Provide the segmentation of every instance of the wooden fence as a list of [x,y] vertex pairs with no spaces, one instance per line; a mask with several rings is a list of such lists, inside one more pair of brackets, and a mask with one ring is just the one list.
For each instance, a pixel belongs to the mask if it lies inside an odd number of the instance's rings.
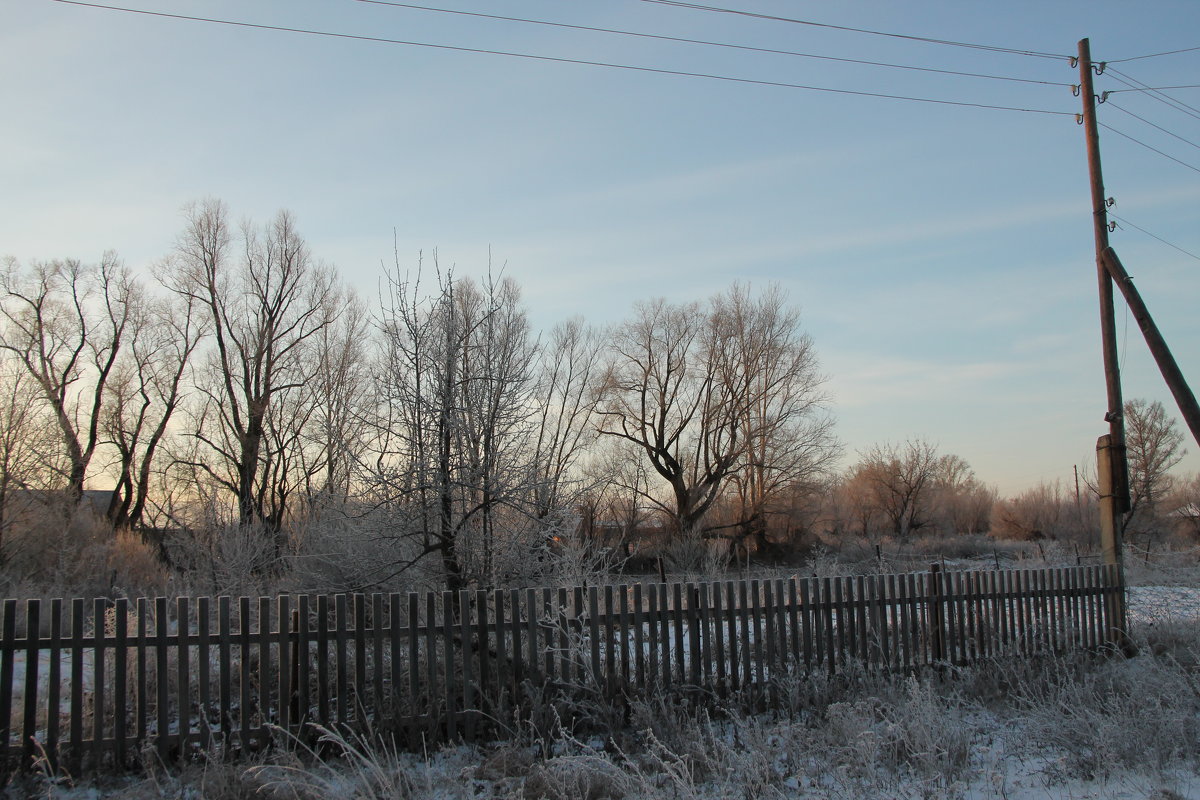
[[396,594],[117,601],[4,600],[0,625],[0,758],[4,769],[118,769],[134,766],[151,751],[166,762],[200,753],[223,758],[258,751],[281,739],[313,740],[313,724],[395,737],[410,742],[500,735],[535,704],[571,698],[575,708],[658,689],[770,693],[778,678],[860,662],[871,668],[900,669],[1102,645],[1122,625],[1123,591],[1115,569],[1095,566],[1031,571],[963,572],[778,580]]

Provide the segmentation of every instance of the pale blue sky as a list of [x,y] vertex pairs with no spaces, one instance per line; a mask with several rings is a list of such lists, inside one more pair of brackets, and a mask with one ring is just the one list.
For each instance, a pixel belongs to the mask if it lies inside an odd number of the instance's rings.
[[[1045,480],[1068,479],[1106,428],[1083,130],[1070,117],[934,105],[169,20],[40,0],[2,0],[0,10],[0,256],[94,259],[110,248],[147,273],[171,245],[184,204],[210,195],[224,199],[236,215],[263,220],[282,207],[294,212],[314,251],[369,296],[396,244],[404,266],[434,249],[462,274],[479,274],[490,258],[520,282],[537,326],[579,313],[595,323],[616,322],[638,298],[703,299],[735,280],[782,283],[818,346],[848,458],[877,441],[924,437],[965,458],[982,478],[1007,494]],[[1200,45],[1200,2],[813,2],[732,0],[717,5],[844,26],[1059,54],[1056,60],[944,46],[627,0],[427,0],[438,7],[1068,84],[1079,81],[1066,59],[1088,35],[1095,60],[1114,60]],[[1076,113],[1081,106],[1068,87],[976,79],[603,35],[337,0],[127,0],[116,5],[186,15],[839,88]],[[1102,130],[1106,186],[1119,216],[1200,255],[1200,115],[1127,91],[1110,100],[1191,142],[1177,140],[1110,106],[1100,120],[1191,165],[1182,165]],[[1127,226],[1112,237],[1189,378],[1200,383],[1200,263]],[[1118,310],[1127,396],[1171,400],[1123,304]],[[1200,50],[1116,64],[1123,74],[1157,87],[1200,83]],[[1200,109],[1200,89],[1167,92]],[[1097,79],[1097,90],[1126,88],[1110,74]],[[1194,445],[1184,468],[1200,469]]]

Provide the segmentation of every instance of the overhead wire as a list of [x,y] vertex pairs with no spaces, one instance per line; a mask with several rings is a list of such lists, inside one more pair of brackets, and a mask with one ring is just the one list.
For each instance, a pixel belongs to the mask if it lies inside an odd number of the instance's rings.
[[1119,70],[1112,68],[1112,72],[1119,76],[1129,80],[1133,82],[1145,91],[1157,96],[1160,96],[1194,112],[1200,113],[1200,109],[1190,105],[1177,98],[1167,95],[1161,89],[1156,89]]
[[443,8],[384,0],[355,0],[362,3],[398,8],[528,24],[607,34],[770,54],[922,72],[1050,86],[1069,87],[1069,83],[919,66],[809,53],[783,49],[769,48],[618,29],[581,25],[552,21]]
[[1106,70],[1114,79],[1136,91],[1140,91],[1157,100],[1187,115],[1200,119],[1200,110],[1147,85],[1113,67]]
[[1096,124],[1102,127],[1166,158],[1187,168],[1200,173],[1200,167],[1190,164],[1172,156],[1142,141],[1111,126],[1101,122]]
[[949,40],[831,24],[729,8],[705,5],[677,0],[641,0],[641,2],[739,16],[871,35],[993,52],[1070,61],[1072,57],[1061,54]]
[[1138,88],[1132,88],[1108,90],[1110,94],[1114,93],[1133,92],[1159,91],[1185,89],[1195,89],[1200,88],[1200,84],[1191,84],[1189,85],[1181,85]]
[[1115,214],[1110,209],[1107,213],[1111,217],[1121,223],[1129,226],[1173,249],[1200,262],[1200,256],[1183,248],[1129,221]]
[[1167,51],[1148,54],[1120,59],[1110,60],[1107,63],[1111,64],[1116,63],[1123,63],[1131,61],[1140,60],[1200,50],[1200,45],[1191,47]]
[[[871,92],[661,68],[415,41],[154,11],[75,0],[54,0],[65,4],[162,18],[358,41],[599,67],[772,87],[933,104],[1062,116],[1075,116],[1070,112]],[[872,61],[671,36],[455,10],[382,0],[357,0],[365,3],[642,38],[879,67],[1053,86],[1069,86],[1064,83]],[[648,3],[743,16],[837,30],[994,52],[1056,59],[1070,59],[1063,55],[850,27],[673,0],[640,0]],[[1164,89],[1200,88],[1196,85],[1152,87],[1114,68],[1113,64],[1200,50],[1200,46],[1107,61],[1107,70],[1116,80],[1131,88],[1112,90],[1108,93],[1135,91],[1142,92],[1176,109],[1200,118],[1200,110],[1162,93]],[[1200,168],[1177,158],[1107,124],[1098,123],[1104,128],[1199,174]],[[1161,237],[1109,211],[1112,218],[1193,259],[1200,260],[1200,256]],[[1193,147],[1200,145],[1174,133],[1110,101],[1111,106]]]
[[1200,144],[1196,143],[1165,128],[1145,118],[1118,105],[1110,100],[1105,102],[1105,106],[1114,108],[1145,123],[1170,136],[1193,147],[1200,149]]
[[582,65],[719,81],[817,92],[953,106],[1057,116],[1074,116],[1072,112],[1011,106],[834,88],[779,81],[745,78],[716,74],[542,55],[518,52],[460,46],[318,30],[162,12],[74,0],[53,0],[58,3],[169,19],[202,22],[236,27],[292,33],[351,40],[516,58],[546,62]]

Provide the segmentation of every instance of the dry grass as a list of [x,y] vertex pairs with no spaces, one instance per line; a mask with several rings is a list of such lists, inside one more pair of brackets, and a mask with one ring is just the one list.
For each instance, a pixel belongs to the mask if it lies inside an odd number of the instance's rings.
[[320,798],[520,798],[524,800],[632,800],[636,798],[942,798],[1189,797],[1200,788],[1200,624],[1149,629],[1136,658],[1097,653],[1038,661],[992,661],[972,667],[914,675],[888,675],[864,671],[779,677],[776,688],[780,702],[771,711],[760,711],[757,698],[702,699],[666,694],[631,702],[621,715],[611,709],[595,714],[610,727],[585,733],[543,723],[518,730],[512,740],[483,747],[452,747],[425,754],[400,751],[383,737],[353,737],[322,729],[319,751],[279,752],[255,764],[199,763],[178,771],[157,770],[144,777],[80,785],[36,776],[8,786],[7,796],[69,799],[98,797],[316,800]]

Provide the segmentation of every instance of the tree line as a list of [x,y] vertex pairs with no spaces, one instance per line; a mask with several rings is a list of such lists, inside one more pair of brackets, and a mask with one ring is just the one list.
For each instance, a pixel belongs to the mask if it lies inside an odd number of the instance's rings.
[[[171,252],[154,266],[154,281],[137,277],[111,252],[94,264],[71,260],[5,263],[0,279],[0,559],[10,570],[44,568],[46,530],[60,530],[56,553],[80,545],[68,522],[89,508],[93,538],[120,534],[142,539],[164,566],[206,574],[219,586],[218,563],[243,574],[276,575],[303,563],[319,563],[327,579],[361,588],[415,579],[455,589],[525,578],[566,562],[633,557],[649,539],[679,553],[768,554],[816,532],[902,539],[926,530],[987,531],[996,497],[961,459],[920,440],[870,447],[844,474],[815,346],[782,289],[735,284],[703,302],[638,301],[622,322],[601,330],[577,318],[534,332],[515,281],[502,275],[461,277],[432,258],[386,268],[380,296],[369,302],[344,285],[334,267],[315,257],[287,211],[266,222],[234,224],[223,202],[209,200],[189,206]],[[1168,441],[1149,462],[1164,475],[1180,445]],[[1151,479],[1141,494],[1151,506],[1164,487]]]

